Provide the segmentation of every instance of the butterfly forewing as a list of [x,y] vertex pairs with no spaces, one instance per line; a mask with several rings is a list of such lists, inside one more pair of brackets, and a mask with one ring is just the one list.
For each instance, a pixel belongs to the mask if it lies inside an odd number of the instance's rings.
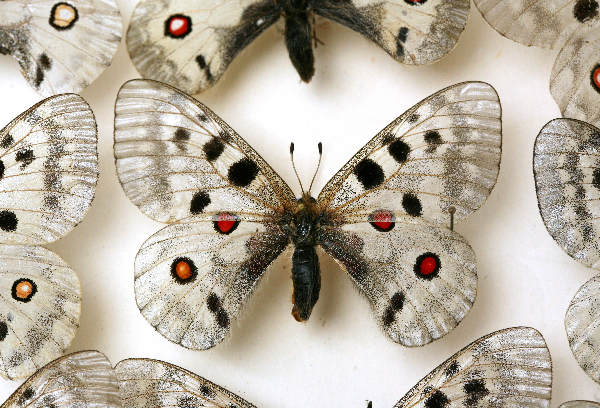
[[280,18],[281,11],[275,0],[141,0],[135,8],[127,35],[127,48],[134,64],[143,77],[166,82],[192,94],[202,91],[210,87],[220,78],[236,55],[261,33]]
[[120,42],[122,30],[121,16],[114,0],[71,0],[67,2],[56,0],[5,0],[0,3],[0,15],[4,16],[0,24],[0,53],[12,54],[17,60],[25,77],[32,86],[45,96],[66,92],[79,92],[99,76],[102,71],[109,66]]
[[454,207],[456,219],[463,218],[480,207],[491,192],[498,176],[501,152],[501,111],[499,99],[494,89],[488,84],[476,82],[466,82],[449,87],[427,98],[395,120],[369,142],[329,181],[320,194],[318,200],[321,205],[349,221],[356,219],[366,221],[368,216],[383,206],[388,210],[445,223],[449,222],[448,208]]
[[195,374],[174,365],[161,361],[146,359],[130,359],[119,362],[115,368],[119,381],[122,395],[125,406],[134,408],[157,407],[199,407],[222,408],[256,408],[253,405],[227,390]]
[[453,49],[465,27],[471,4],[468,0],[370,0],[364,1],[360,0],[312,0],[312,7],[315,13],[340,23],[358,32],[379,45],[393,57],[404,64],[428,64],[440,59]]
[[251,147],[226,124],[207,108],[191,97],[167,85],[148,80],[133,80],[124,85],[117,96],[115,122],[115,143],[114,148],[118,175],[126,195],[149,217],[162,222],[171,222],[200,214],[225,212],[236,213],[243,212],[260,218],[267,214],[272,215],[294,205],[296,201],[293,192]]
[[82,220],[93,198],[98,175],[96,125],[93,113],[85,101],[78,95],[66,94],[50,98],[29,109],[0,131],[0,242],[37,244],[55,241],[67,233]]
[[349,274],[357,285],[370,301],[379,324],[391,339],[406,346],[421,346],[441,337],[457,326],[470,309],[476,297],[477,278],[474,253],[464,238],[448,229],[405,216],[397,216],[384,228],[382,222],[360,222],[327,229],[320,238],[321,245]]
[[217,216],[213,217],[207,216],[196,222],[170,225],[155,234],[143,244],[136,258],[135,267],[135,290],[137,303],[141,312],[153,327],[171,341],[192,349],[208,349],[221,342],[229,332],[232,324],[266,268],[288,246],[288,236],[271,220],[250,221],[241,217],[233,219]]
[[396,404],[394,408],[421,407],[425,408],[438,407],[490,407],[494,406],[511,407],[550,407],[552,376],[552,367],[550,354],[542,335],[534,329],[522,327],[506,329],[482,337],[455,354],[425,377]]
[[39,370],[33,375],[3,404],[1,408],[46,408],[50,407],[63,408],[85,407],[104,408],[118,408],[122,407],[118,381],[113,368],[105,356],[97,351],[84,351],[65,356],[56,360]]
[[581,121],[570,119],[555,119],[544,126],[537,137],[534,148],[533,161],[537,195],[540,212],[545,225],[552,237],[568,254],[586,265],[596,268],[600,267],[600,242],[598,238],[600,234],[600,204],[598,200],[600,196],[600,129]]

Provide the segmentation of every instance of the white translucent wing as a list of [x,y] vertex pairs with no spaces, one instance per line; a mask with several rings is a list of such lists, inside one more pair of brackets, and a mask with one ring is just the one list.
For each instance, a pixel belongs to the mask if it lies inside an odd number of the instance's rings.
[[261,33],[280,18],[281,10],[274,0],[142,0],[137,5],[133,13],[127,36],[127,45],[131,59],[142,77],[166,82],[188,93],[195,94],[212,86],[220,78],[236,55]]
[[14,245],[0,244],[0,306],[0,375],[5,378],[24,378],[54,359],[62,355],[71,342],[79,325],[81,294],[79,281],[76,274],[62,259],[52,252],[39,246]]
[[595,268],[600,268],[600,200],[600,130],[584,122],[572,119],[555,119],[546,124],[541,130],[536,139],[533,157],[533,165],[539,209],[546,228],[555,241],[571,256],[586,265]]
[[230,408],[254,408],[254,406],[240,397],[221,387],[203,378],[180,367],[161,361],[146,359],[129,359],[119,362],[115,368],[118,377],[125,406],[130,408],[167,407],[191,407]]
[[169,86],[158,82],[145,80],[133,80],[123,85],[117,97],[116,103],[114,151],[118,176],[125,192],[132,202],[151,218],[163,222],[171,222],[201,214],[222,212],[243,213],[259,216],[272,215],[295,205],[296,199],[290,188],[246,142],[215,114],[195,99]]
[[5,408],[121,408],[119,385],[113,368],[105,356],[97,351],[82,351],[62,357],[52,362],[35,373],[0,407]]
[[588,375],[597,382],[600,382],[600,286],[600,276],[596,276],[584,284],[578,291],[571,302],[567,311],[565,319],[565,326],[570,347],[575,357],[579,364]]
[[550,354],[543,337],[537,330],[525,327],[519,327],[502,330],[483,337],[470,344],[443,363],[425,377],[396,404],[395,408],[421,407],[426,408],[500,407],[511,408],[533,407],[545,408],[550,406],[552,378],[552,366]]
[[600,67],[600,26],[596,26],[578,32],[569,39],[558,55],[552,70],[550,82],[550,90],[564,117],[579,119],[596,125],[600,123]]
[[33,87],[46,96],[67,92],[78,92],[87,86],[101,74],[110,64],[120,42],[122,30],[121,16],[114,0],[69,0],[65,1],[53,0],[5,0],[0,3],[0,14],[3,18],[0,22],[0,53],[13,55],[19,63],[24,76]]
[[592,25],[597,24],[599,15],[598,2],[586,0],[546,0],[542,1],[534,0],[473,0],[485,19],[496,31],[510,39],[528,46],[538,46],[546,48],[558,48],[563,46],[569,37],[586,25]]
[[386,222],[377,221],[381,213],[391,214],[386,210],[382,210],[372,216],[373,223],[361,222],[344,225],[340,228],[328,228],[319,239],[321,245],[349,274],[358,287],[371,303],[378,323],[391,339],[406,346],[421,346],[441,337],[458,325],[470,309],[476,297],[477,281],[475,256],[470,246],[460,235],[445,228],[401,215],[388,217]]
[[489,195],[497,180],[501,154],[501,108],[497,94],[490,85],[479,82],[465,82],[442,90],[424,100],[406,112],[390,124],[361,149],[324,187],[318,198],[319,205],[348,219],[355,218],[364,220],[374,211],[386,205],[388,210],[445,223],[449,222],[448,208],[455,207],[456,218],[463,218],[480,207]]
[[81,221],[93,199],[98,176],[97,133],[94,116],[88,104],[79,95],[65,94],[48,98],[29,109],[0,131],[0,242],[36,244],[55,241],[66,234]]
[[590,401],[586,401],[579,400],[575,401],[572,401],[566,402],[560,405],[559,408],[599,408],[600,404],[595,402]]
[[355,0],[347,1],[325,0],[312,0],[311,6],[315,13],[338,22],[358,32],[376,43],[399,61],[406,64],[426,64],[434,62],[449,53],[455,46],[465,26],[470,9],[470,0]]
[[[135,262],[135,289],[137,305],[142,314],[156,330],[171,341],[193,349],[208,349],[221,342],[228,333],[232,324],[266,268],[288,246],[288,237],[273,220],[252,220],[228,212],[228,215],[207,216],[196,222],[170,225],[157,232],[142,245]],[[228,225],[223,220],[230,220]]]

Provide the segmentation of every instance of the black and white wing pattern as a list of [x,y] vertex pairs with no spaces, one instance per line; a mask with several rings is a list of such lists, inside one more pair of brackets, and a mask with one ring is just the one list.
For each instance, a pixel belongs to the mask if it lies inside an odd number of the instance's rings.
[[451,212],[458,219],[463,218],[481,206],[491,192],[498,176],[501,153],[501,109],[497,94],[490,85],[478,82],[469,82],[452,86],[427,98],[394,121],[368,143],[332,178],[319,195],[318,202],[328,216],[320,244],[350,275],[372,304],[377,319],[387,334],[395,341],[408,346],[424,345],[444,335],[457,326],[470,309],[476,297],[477,276],[474,253],[465,239],[445,226],[450,224]]
[[171,340],[188,348],[205,349],[218,344],[229,331],[231,324],[266,268],[288,246],[288,239],[279,222],[283,210],[292,208],[297,204],[293,192],[250,146],[210,110],[192,98],[169,86],[154,81],[134,80],[125,84],[119,92],[116,103],[115,132],[115,152],[117,172],[125,193],[145,214],[158,221],[170,223],[179,222],[161,230],[144,243],[135,261],[135,289],[138,306],[146,319],[162,334]]
[[119,384],[114,369],[104,355],[96,351],[84,351],[61,357],[42,368],[33,375],[3,404],[1,408],[93,408],[122,408]]
[[29,83],[42,94],[46,96],[68,92],[77,92],[85,88],[101,74],[110,64],[120,42],[122,31],[121,16],[114,0],[5,0],[0,3],[0,14],[3,18],[0,22],[0,53],[13,55],[19,63],[23,74]]
[[443,363],[425,377],[400,400],[394,407],[399,408],[420,407],[424,408],[441,407],[447,408],[478,407],[497,407],[516,408],[527,407],[546,408],[550,406],[552,379],[552,368],[551,357],[544,339],[536,329],[524,327],[518,327],[501,330],[483,337],[470,344]]
[[119,362],[115,368],[121,390],[124,407],[138,408],[155,407],[191,407],[230,408],[256,408],[253,405],[227,390],[201,377],[182,368],[162,361],[146,359],[128,359]]
[[140,0],[133,13],[127,35],[127,47],[132,60],[137,69],[143,77],[166,82],[190,94],[194,94],[209,88],[217,82],[236,55],[261,33],[281,17],[281,9],[274,0]]
[[589,401],[578,400],[576,401],[572,401],[566,402],[560,405],[559,408],[600,408],[600,403]]
[[565,326],[570,347],[578,363],[591,378],[600,383],[600,355],[599,357],[600,346],[600,276],[596,276],[584,284],[578,291],[571,302],[567,311],[565,319]]
[[448,54],[455,46],[465,27],[470,9],[470,1],[466,0],[343,0],[312,0],[312,7],[315,13],[351,28],[382,47],[387,53],[402,63],[419,65],[433,63]]
[[586,265],[596,269],[600,268],[600,220],[600,133],[599,129],[587,123],[572,119],[555,119],[546,124],[541,130],[536,139],[533,157],[533,166],[539,209],[546,228],[555,241],[572,257]]

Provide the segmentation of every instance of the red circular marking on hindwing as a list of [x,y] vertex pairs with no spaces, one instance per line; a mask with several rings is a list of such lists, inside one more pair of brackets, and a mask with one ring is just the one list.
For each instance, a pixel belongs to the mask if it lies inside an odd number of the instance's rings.
[[591,81],[592,85],[597,92],[600,92],[600,64],[599,64],[595,66],[596,67],[592,70],[591,77]]
[[237,227],[239,223],[239,219],[236,215],[228,213],[221,213],[216,216],[214,223],[215,229],[219,232],[224,234],[228,234],[234,231]]
[[191,32],[191,21],[190,17],[181,14],[177,14],[169,17],[165,24],[165,34],[171,37],[176,38],[181,38],[185,36]]
[[176,264],[175,268],[175,272],[176,274],[180,279],[185,280],[189,279],[193,275],[192,270],[192,269],[188,263],[187,261],[181,260]]
[[389,211],[385,210],[380,210],[372,214],[371,219],[371,223],[375,229],[379,231],[386,232],[390,231],[395,225],[394,218],[393,214]]
[[437,266],[438,266],[437,261],[433,256],[428,256],[421,260],[420,266],[419,264],[420,273],[423,275],[427,276],[431,274],[436,270]]

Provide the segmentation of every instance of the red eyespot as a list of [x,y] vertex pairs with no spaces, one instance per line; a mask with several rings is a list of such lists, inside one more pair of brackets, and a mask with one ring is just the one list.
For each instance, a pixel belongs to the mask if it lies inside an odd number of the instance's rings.
[[182,38],[189,34],[191,31],[192,22],[190,17],[180,14],[176,14],[170,16],[165,22],[165,35],[174,38]]
[[591,83],[594,88],[597,92],[600,92],[600,64],[599,64],[594,67],[594,68],[591,73]]
[[185,284],[191,282],[196,279],[197,273],[197,268],[194,263],[190,258],[186,257],[178,257],[173,260],[171,264],[171,274],[174,280],[180,284]]
[[439,272],[441,265],[439,257],[435,253],[427,252],[417,257],[414,267],[414,271],[417,276],[426,280],[430,280],[437,276]]
[[371,225],[378,231],[387,232],[392,230],[395,226],[394,217],[393,213],[386,210],[380,210],[375,212],[369,217]]
[[229,234],[235,230],[239,224],[240,220],[238,219],[240,218],[235,215],[227,213],[219,213],[215,218],[214,223],[214,227],[217,232],[224,234]]

